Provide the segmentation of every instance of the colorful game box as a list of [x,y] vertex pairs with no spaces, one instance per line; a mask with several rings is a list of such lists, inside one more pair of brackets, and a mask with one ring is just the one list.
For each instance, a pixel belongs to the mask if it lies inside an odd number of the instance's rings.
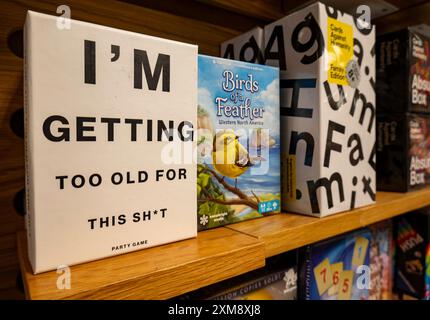
[[351,16],[324,4],[316,2],[266,26],[264,35],[266,64],[280,67],[282,150],[282,208],[289,211],[321,217],[374,203],[376,190],[375,140],[376,136],[375,79],[375,28],[368,22]]
[[271,273],[248,281],[228,290],[227,290],[209,298],[211,300],[296,300],[297,288],[297,271],[293,268]]
[[255,27],[255,28],[236,37],[222,43],[220,47],[221,50],[220,55],[223,58],[248,62],[253,63],[264,64],[264,30],[260,27]]
[[377,180],[378,190],[404,192],[420,188],[430,184],[430,115],[426,114],[420,114],[408,113],[406,114],[379,114],[377,118]]
[[390,114],[394,113],[417,112],[430,112],[430,27],[425,25],[420,25],[378,36],[376,45],[377,77],[377,81],[376,86],[378,113],[386,113]]
[[265,267],[247,273],[195,291],[182,296],[181,299],[188,300],[204,299],[211,300],[297,300],[297,251],[294,250],[274,257],[267,258]]
[[361,229],[361,230],[307,246],[301,250],[299,257],[300,274],[299,295],[300,299],[311,300],[367,300],[369,296],[369,290],[371,282],[370,277],[370,266],[369,250],[372,239],[369,229]]
[[406,294],[419,299],[430,300],[430,207],[423,209],[395,218],[396,261],[395,286],[396,291],[402,294]]
[[35,273],[46,271],[196,236],[196,162],[191,151],[178,160],[169,156],[171,150],[192,150],[196,148],[195,135],[197,112],[197,46],[74,20],[70,20],[69,28],[59,24],[58,17],[28,11],[24,32],[25,40],[24,72],[25,118],[26,194],[27,213],[26,218],[29,259]]
[[206,229],[248,219],[261,217],[267,214],[280,212],[280,163],[279,72],[278,68],[200,55],[198,61],[199,76],[198,95],[198,175],[197,180],[198,222],[199,230]]
[[388,220],[370,226],[369,228],[371,235],[371,239],[369,253],[371,276],[371,282],[368,300],[391,300],[392,286],[393,255],[394,251],[393,243],[392,220]]

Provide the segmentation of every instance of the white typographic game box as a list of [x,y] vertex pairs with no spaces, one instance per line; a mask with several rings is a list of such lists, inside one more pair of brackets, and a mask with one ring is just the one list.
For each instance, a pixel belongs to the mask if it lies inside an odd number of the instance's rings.
[[196,161],[192,158],[195,142],[194,132],[197,116],[197,50],[196,46],[73,20],[64,21],[57,17],[28,11],[25,27],[25,106],[27,222],[29,257],[35,273],[158,245],[196,236]]
[[375,57],[374,53],[375,29],[368,20],[365,12],[354,18],[333,8],[317,2],[277,21],[265,27],[265,56],[266,64],[280,67],[282,166],[282,210],[318,216],[323,216],[371,204],[375,201],[376,188],[375,165]]

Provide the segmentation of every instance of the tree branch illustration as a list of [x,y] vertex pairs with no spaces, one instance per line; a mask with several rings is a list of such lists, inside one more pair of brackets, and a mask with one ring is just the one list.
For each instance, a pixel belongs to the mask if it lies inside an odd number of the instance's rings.
[[198,201],[209,201],[220,204],[227,205],[234,205],[241,204],[246,205],[258,211],[258,203],[260,202],[257,196],[252,192],[256,200],[249,197],[239,189],[230,185],[219,175],[213,170],[206,166],[205,165],[204,170],[210,173],[225,189],[238,196],[238,199],[231,199],[225,200],[212,198],[203,188],[202,190],[206,197],[207,198]]

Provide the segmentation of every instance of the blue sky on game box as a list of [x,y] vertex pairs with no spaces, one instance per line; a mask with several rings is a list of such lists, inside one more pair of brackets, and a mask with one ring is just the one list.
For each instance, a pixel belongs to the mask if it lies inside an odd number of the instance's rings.
[[[236,118],[222,116],[216,117],[216,97],[228,98],[227,105],[238,105],[230,99],[231,92],[226,92],[222,89],[223,73],[226,70],[232,71],[234,74],[238,74],[240,79],[247,79],[249,74],[252,74],[254,80],[258,81],[259,89],[256,93],[251,93],[244,90],[237,90],[242,94],[251,99],[251,107],[265,107],[263,119],[264,123],[263,129],[270,129],[270,135],[278,140],[279,136],[279,69],[273,67],[242,62],[200,55],[198,65],[199,73],[198,71],[199,80],[198,99],[199,103],[209,114],[215,126],[217,119],[232,120]],[[259,121],[262,119],[254,119]],[[250,128],[256,126],[248,126]]]

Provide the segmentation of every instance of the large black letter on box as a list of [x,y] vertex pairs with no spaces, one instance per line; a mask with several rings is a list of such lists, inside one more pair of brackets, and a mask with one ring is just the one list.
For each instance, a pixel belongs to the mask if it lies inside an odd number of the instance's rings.
[[360,125],[363,125],[365,115],[367,110],[370,110],[370,118],[367,130],[370,133],[374,124],[375,118],[375,108],[372,103],[368,102],[367,101],[366,97],[357,89],[355,92],[351,106],[350,111],[350,115],[353,116],[355,115],[356,106],[359,100],[361,100],[362,104],[362,108],[359,121]]
[[321,178],[315,181],[315,182],[311,180],[307,181],[308,189],[312,210],[313,213],[319,213],[320,211],[319,207],[318,198],[316,192],[320,187],[324,187],[326,191],[328,204],[328,208],[333,208],[333,199],[332,186],[334,182],[337,182],[338,186],[340,202],[343,202],[345,199],[344,194],[343,183],[341,175],[337,171],[331,175],[330,180],[326,178]]
[[[270,60],[278,60],[278,67],[282,70],[287,70],[286,62],[286,58],[283,33],[282,25],[277,25],[279,26],[275,26],[269,39],[266,46],[264,56],[265,61]],[[278,51],[276,52],[271,51],[271,50],[276,40]]]
[[95,41],[85,40],[84,43],[84,65],[85,67],[84,74],[85,80],[84,78],[85,83],[90,84],[96,84],[96,43]]
[[[255,36],[251,36],[248,42],[244,44],[240,51],[239,56],[239,60],[247,62],[254,63],[264,64],[264,59],[263,54],[256,41],[254,37]],[[250,60],[246,60],[245,57],[245,53],[247,49],[251,49],[253,53],[252,57]]]
[[64,125],[68,125],[69,123],[67,119],[59,115],[52,115],[47,118],[43,123],[43,132],[45,137],[49,140],[53,142],[68,141],[70,141],[70,131],[68,127],[60,128],[57,129],[57,131],[62,134],[58,136],[54,136],[52,133],[51,128],[53,122],[59,122]]
[[341,85],[337,85],[339,95],[339,99],[336,101],[334,100],[330,85],[327,80],[324,83],[324,87],[327,99],[331,108],[336,111],[347,102],[343,88]]
[[332,121],[329,121],[328,128],[326,144],[325,151],[324,163],[324,167],[329,167],[330,165],[330,157],[331,149],[340,153],[342,150],[342,146],[339,144],[333,141],[333,132],[336,131],[343,134],[345,133],[345,126],[342,125]]
[[[291,39],[291,44],[296,52],[303,53],[308,51],[317,43],[317,47],[312,54],[303,56],[300,62],[303,64],[311,64],[319,59],[322,55],[324,51],[324,39],[318,23],[312,15],[311,12],[305,19],[296,26],[292,34]],[[307,42],[303,43],[299,41],[299,34],[304,28],[308,28],[311,32],[311,35]]]
[[234,50],[234,46],[231,42],[230,44],[228,44],[224,53],[223,58],[228,59],[234,60],[235,58]]
[[292,80],[280,79],[280,88],[282,89],[293,88],[291,103],[291,107],[285,107],[281,106],[281,116],[290,116],[308,118],[312,118],[313,110],[312,108],[300,108],[298,107],[300,88],[316,88],[316,79],[290,79]]
[[158,83],[161,75],[162,77],[162,91],[166,92],[170,92],[170,56],[163,54],[158,54],[157,60],[153,74],[151,68],[148,57],[147,52],[144,50],[134,49],[134,88],[138,89],[142,89],[142,65],[144,71],[147,84],[149,90],[157,90]]
[[299,134],[296,130],[291,132],[291,137],[289,150],[289,154],[291,155],[295,155],[297,150],[297,145],[300,140],[303,140],[306,144],[305,160],[304,164],[307,166],[312,166],[313,157],[314,151],[314,140],[313,136],[309,133],[307,132],[303,132]]

